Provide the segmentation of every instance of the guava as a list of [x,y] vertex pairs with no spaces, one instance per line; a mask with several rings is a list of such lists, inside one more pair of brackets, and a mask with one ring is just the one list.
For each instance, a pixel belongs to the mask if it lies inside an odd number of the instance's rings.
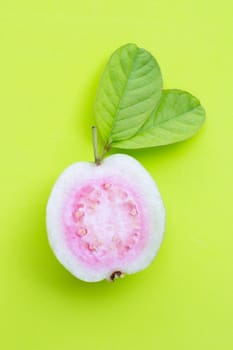
[[165,225],[165,209],[157,185],[147,171],[137,160],[130,156],[122,154],[114,154],[102,160],[100,164],[92,162],[78,162],[68,167],[59,177],[52,190],[47,207],[47,228],[49,242],[53,251],[60,263],[76,277],[86,282],[96,282],[104,279],[113,280],[126,274],[132,274],[144,269],[151,263],[158,251],[163,237]]
[[[143,166],[135,159],[127,155],[117,154],[105,157],[111,149],[141,149],[166,145],[186,140],[197,132],[205,120],[205,111],[197,98],[185,91],[175,89],[163,90],[161,72],[157,62],[151,53],[135,44],[129,43],[118,48],[111,56],[102,74],[96,96],[94,107],[96,125],[92,125],[92,136],[94,155],[94,162],[79,162],[72,165],[65,170],[55,184],[47,205],[47,227],[49,242],[58,260],[76,277],[85,281],[94,282],[106,279],[112,281],[127,274],[132,274],[144,269],[151,263],[158,251],[163,238],[165,226],[165,209],[157,185]],[[97,142],[100,135],[101,143]]]

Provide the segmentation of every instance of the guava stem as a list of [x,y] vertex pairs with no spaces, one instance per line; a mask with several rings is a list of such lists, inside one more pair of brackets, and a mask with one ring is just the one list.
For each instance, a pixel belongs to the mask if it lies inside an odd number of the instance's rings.
[[94,154],[94,160],[96,165],[100,165],[101,164],[101,160],[99,156],[98,147],[98,135],[97,128],[96,126],[92,126],[92,139]]

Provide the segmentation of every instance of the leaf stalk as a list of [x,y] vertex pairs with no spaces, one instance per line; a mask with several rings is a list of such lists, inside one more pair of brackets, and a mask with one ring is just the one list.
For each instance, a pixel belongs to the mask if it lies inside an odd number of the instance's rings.
[[96,126],[92,126],[92,139],[94,155],[94,161],[96,165],[100,165],[101,163],[101,159],[99,155],[98,146],[98,133],[97,128]]

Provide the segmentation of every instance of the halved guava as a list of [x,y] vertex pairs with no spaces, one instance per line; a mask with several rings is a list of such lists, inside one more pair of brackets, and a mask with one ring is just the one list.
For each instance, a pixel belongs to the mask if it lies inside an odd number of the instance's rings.
[[52,249],[57,258],[66,269],[79,279],[89,282],[95,282],[105,279],[112,280],[125,274],[133,274],[147,267],[156,255],[162,241],[165,224],[165,211],[159,191],[153,179],[140,163],[130,156],[122,154],[116,154],[104,159],[100,165],[89,162],[79,162],[72,165],[65,170],[58,179],[53,188],[47,206],[47,224],[48,238]]

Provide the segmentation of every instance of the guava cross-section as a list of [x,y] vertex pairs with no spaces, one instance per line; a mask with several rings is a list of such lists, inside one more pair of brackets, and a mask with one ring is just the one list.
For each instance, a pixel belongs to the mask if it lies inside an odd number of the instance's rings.
[[79,162],[72,165],[65,170],[54,185],[47,207],[47,226],[49,241],[52,248],[59,261],[74,275],[78,278],[90,282],[99,281],[103,279],[113,279],[123,274],[131,274],[141,270],[148,266],[156,255],[163,237],[165,222],[165,212],[161,197],[154,181],[147,171],[132,157],[121,154],[116,154],[107,158],[99,165],[87,162]]

